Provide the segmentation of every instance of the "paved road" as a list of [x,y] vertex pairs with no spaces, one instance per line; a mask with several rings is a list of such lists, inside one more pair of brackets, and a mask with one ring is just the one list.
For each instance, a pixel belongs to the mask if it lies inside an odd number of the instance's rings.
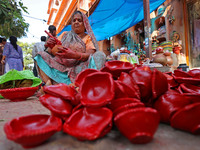
[[[98,140],[90,142],[90,141],[81,142],[70,136],[64,133],[59,132],[54,135],[46,142],[38,147],[29,149],[30,150],[148,150],[200,150],[200,136],[196,136],[191,134],[174,129],[169,126],[170,125],[160,124],[152,142],[147,144],[141,145],[132,144],[116,130],[113,130],[108,134],[104,137]],[[3,130],[3,125],[8,121],[16,117],[32,114],[50,114],[49,110],[42,106],[36,97],[31,97],[25,101],[21,102],[11,102],[8,100],[0,99],[0,150],[23,150],[22,146],[7,139]]]

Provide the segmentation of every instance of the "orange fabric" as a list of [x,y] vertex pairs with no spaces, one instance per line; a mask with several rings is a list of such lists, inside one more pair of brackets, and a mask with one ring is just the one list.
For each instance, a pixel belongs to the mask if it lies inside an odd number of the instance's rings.
[[86,52],[88,50],[92,50],[92,49],[96,50],[96,49],[92,41],[90,36],[88,35],[87,35],[82,39],[86,46]]

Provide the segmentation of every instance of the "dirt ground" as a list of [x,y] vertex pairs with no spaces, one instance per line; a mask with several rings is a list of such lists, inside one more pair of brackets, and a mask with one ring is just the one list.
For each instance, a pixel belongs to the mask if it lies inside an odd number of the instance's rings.
[[[155,134],[153,141],[147,144],[137,145],[131,143],[116,130],[112,130],[104,137],[95,141],[79,141],[73,137],[70,136],[62,132],[59,132],[55,134],[47,141],[43,144],[39,146],[34,148],[30,148],[29,150],[134,150],[177,150],[200,150],[200,136],[196,136],[186,132],[181,131],[174,129],[168,125],[160,124],[158,129]],[[4,124],[14,118],[17,117],[33,114],[50,114],[49,110],[42,106],[39,101],[37,97],[34,96],[29,98],[25,101],[17,102],[12,102],[6,99],[0,99],[0,150],[21,150],[25,149],[22,146],[7,139],[3,129]]]

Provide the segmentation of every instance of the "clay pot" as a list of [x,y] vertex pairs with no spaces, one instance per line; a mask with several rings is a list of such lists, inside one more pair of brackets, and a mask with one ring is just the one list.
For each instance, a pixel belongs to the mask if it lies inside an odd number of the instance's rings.
[[165,52],[164,55],[167,56],[171,56],[171,53],[169,52]]
[[160,47],[160,46],[156,48],[156,54],[163,53],[164,51],[163,47]]
[[180,54],[180,47],[177,46],[173,48],[173,53],[178,54]]
[[167,63],[167,59],[165,55],[162,54],[164,53],[158,53],[160,54],[156,54],[153,58],[153,62],[155,63],[159,63],[163,65],[164,67]]
[[55,56],[58,51],[61,51],[57,48],[61,47],[60,48],[64,47],[61,45],[56,45],[51,49],[51,53]]
[[173,64],[173,60],[171,56],[166,56],[167,60],[167,64],[170,66]]

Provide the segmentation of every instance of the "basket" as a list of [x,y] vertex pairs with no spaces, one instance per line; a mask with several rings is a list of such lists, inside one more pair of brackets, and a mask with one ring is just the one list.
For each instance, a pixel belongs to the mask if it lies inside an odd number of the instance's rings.
[[40,87],[36,86],[38,87],[28,87],[16,88],[6,89],[0,90],[0,93],[3,97],[12,101],[21,101],[25,100],[29,97],[33,95],[38,89]]

